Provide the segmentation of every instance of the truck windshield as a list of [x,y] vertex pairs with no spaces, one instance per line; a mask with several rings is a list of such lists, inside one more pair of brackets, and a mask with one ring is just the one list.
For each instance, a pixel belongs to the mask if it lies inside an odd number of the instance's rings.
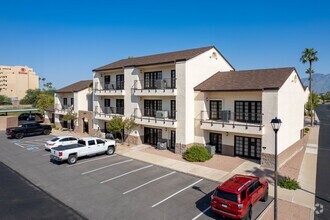
[[236,194],[231,193],[227,192],[217,189],[216,188],[216,193],[215,193],[217,197],[230,201],[235,202],[237,203],[238,201],[238,195]]
[[81,144],[86,146],[86,142],[83,140],[78,140],[78,144]]

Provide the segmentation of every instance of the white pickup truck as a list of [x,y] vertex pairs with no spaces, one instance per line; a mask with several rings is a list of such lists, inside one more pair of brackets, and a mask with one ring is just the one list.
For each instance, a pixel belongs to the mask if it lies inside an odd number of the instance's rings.
[[87,156],[105,153],[108,155],[110,155],[114,154],[116,148],[116,144],[115,141],[111,140],[104,140],[99,138],[90,137],[86,138],[79,139],[77,144],[73,144],[64,146],[59,146],[51,149],[51,153],[50,158],[52,160],[59,161],[63,161],[67,160],[68,164],[72,164],[76,163],[79,157]]

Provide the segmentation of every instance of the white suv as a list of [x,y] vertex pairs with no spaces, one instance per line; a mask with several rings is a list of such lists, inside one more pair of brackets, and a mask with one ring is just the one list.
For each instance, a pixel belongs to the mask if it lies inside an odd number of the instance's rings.
[[75,144],[78,142],[78,139],[74,137],[70,136],[57,136],[59,137],[55,137],[50,140],[46,142],[45,147],[46,150],[50,150],[52,148],[60,146],[64,146],[68,145]]

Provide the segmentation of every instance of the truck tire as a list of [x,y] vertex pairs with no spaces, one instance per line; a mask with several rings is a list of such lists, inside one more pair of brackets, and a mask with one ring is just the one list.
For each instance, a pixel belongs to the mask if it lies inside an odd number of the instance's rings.
[[111,155],[114,154],[115,150],[113,146],[109,146],[106,152],[107,155]]
[[49,135],[51,133],[49,129],[45,129],[43,132],[44,135]]
[[248,211],[246,215],[246,219],[245,217],[246,220],[251,220],[252,218],[252,207],[250,204]]
[[262,198],[261,197],[261,201],[266,202],[268,200],[268,196],[269,192],[268,194],[268,189],[266,189],[264,194]]
[[18,139],[22,139],[23,137],[23,133],[17,133],[16,135],[15,133],[15,138]]
[[71,155],[68,157],[68,161],[67,159],[68,164],[71,164],[69,165],[74,164],[77,162],[77,155]]

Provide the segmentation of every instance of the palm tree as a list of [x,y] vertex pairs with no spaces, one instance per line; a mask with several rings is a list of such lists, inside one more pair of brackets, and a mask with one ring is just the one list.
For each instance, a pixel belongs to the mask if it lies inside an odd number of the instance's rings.
[[311,108],[311,126],[313,126],[313,112],[312,99],[313,95],[312,86],[312,75],[314,72],[314,70],[312,68],[312,63],[318,61],[317,52],[318,51],[314,51],[314,48],[306,48],[302,53],[300,60],[303,63],[309,63],[309,69],[306,70],[306,73],[309,74],[309,89],[311,94],[310,95],[310,100],[309,100]]

